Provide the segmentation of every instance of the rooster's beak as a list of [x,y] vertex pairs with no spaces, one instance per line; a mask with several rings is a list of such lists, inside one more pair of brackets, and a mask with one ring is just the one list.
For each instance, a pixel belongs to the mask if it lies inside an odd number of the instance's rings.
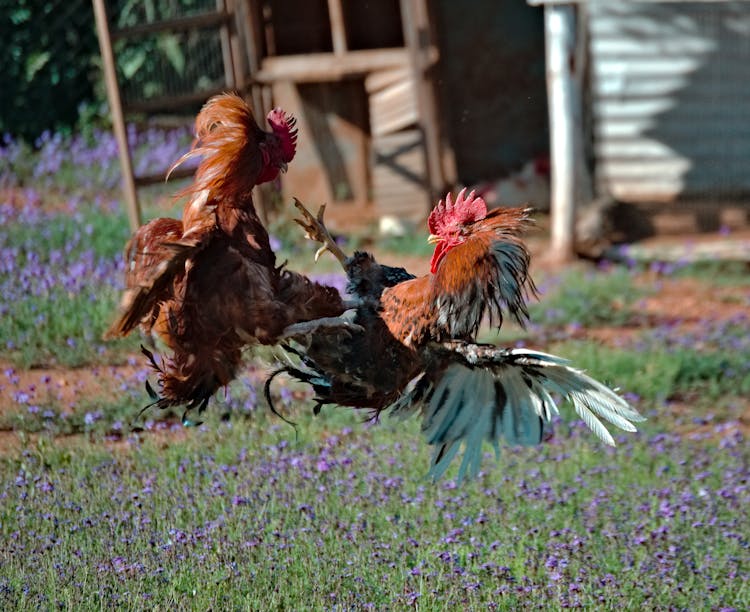
[[286,173],[288,168],[288,164],[285,162],[281,162],[280,166],[279,167],[282,173]]
[[443,240],[440,236],[434,234],[430,234],[427,240],[428,244],[435,244]]

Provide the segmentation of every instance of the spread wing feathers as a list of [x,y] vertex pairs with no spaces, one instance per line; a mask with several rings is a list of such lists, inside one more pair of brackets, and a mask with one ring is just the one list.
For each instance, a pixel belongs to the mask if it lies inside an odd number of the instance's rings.
[[462,444],[466,447],[459,472],[459,480],[467,474],[474,477],[479,469],[483,440],[489,440],[498,453],[498,440],[502,436],[511,444],[532,445],[541,442],[545,424],[559,411],[553,394],[571,402],[577,414],[602,441],[614,447],[614,440],[600,418],[626,431],[637,431],[633,423],[646,420],[613,391],[584,373],[567,365],[561,358],[545,353],[522,349],[499,349],[481,345],[455,344],[450,350],[441,344],[442,356],[433,372],[428,370],[413,381],[392,408],[395,413],[410,414],[419,409],[422,415],[422,428],[429,444],[436,446],[429,475],[436,479],[442,476]]
[[[125,336],[143,322],[148,329],[154,324],[159,313],[160,305],[173,297],[174,282],[185,274],[187,262],[203,247],[203,243],[187,241],[164,242],[148,245],[148,251],[144,250],[137,255],[130,255],[129,261],[135,266],[132,273],[126,275],[127,287],[123,294],[120,307],[121,314],[105,334],[105,338]],[[138,257],[149,257],[146,266],[139,268]],[[133,240],[128,248],[128,254],[133,250]],[[140,244],[135,236],[134,240],[136,245]]]

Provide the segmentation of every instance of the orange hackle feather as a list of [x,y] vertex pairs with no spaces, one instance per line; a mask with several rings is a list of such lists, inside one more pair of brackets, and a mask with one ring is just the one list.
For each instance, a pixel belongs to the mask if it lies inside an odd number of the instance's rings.
[[[435,272],[384,290],[382,297],[382,317],[392,334],[407,345],[422,345],[425,341],[470,336],[475,334],[486,311],[498,326],[502,323],[502,311],[506,310],[522,325],[528,315],[525,302],[527,295],[535,293],[534,285],[528,274],[529,254],[520,236],[529,228],[528,208],[501,208],[490,211],[482,218],[476,219],[474,205],[461,228],[465,234],[460,243],[453,244],[443,252]],[[433,223],[432,228],[457,227],[452,219],[453,225]],[[442,208],[448,215],[454,215],[452,208]]]

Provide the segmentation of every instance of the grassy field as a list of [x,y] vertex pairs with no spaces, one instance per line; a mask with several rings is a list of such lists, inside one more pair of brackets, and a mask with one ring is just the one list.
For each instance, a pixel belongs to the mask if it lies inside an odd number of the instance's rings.
[[[100,340],[116,306],[122,273],[121,247],[128,235],[124,217],[111,199],[94,196],[88,180],[74,181],[51,158],[65,143],[39,153],[46,175],[15,150],[0,149],[0,183],[6,185],[0,205],[0,418],[0,605],[4,610],[174,609],[207,610],[332,609],[610,609],[741,610],[750,608],[750,449],[746,437],[750,387],[749,280],[746,268],[681,266],[671,271],[602,266],[538,275],[542,296],[528,329],[504,328],[499,341],[557,352],[623,392],[649,419],[638,434],[617,435],[617,449],[602,447],[579,420],[557,421],[550,439],[537,449],[504,447],[498,460],[488,450],[479,479],[458,484],[450,477],[434,484],[425,478],[430,457],[416,421],[364,422],[364,415],[329,406],[316,418],[307,397],[300,388],[275,385],[278,404],[298,423],[297,432],[270,413],[258,393],[265,371],[250,359],[247,374],[213,402],[202,426],[182,427],[177,414],[139,411],[148,401],[143,384],[150,374],[137,350],[138,338],[108,344]],[[281,248],[291,257],[310,259],[284,238]],[[411,246],[391,243],[392,264]]]

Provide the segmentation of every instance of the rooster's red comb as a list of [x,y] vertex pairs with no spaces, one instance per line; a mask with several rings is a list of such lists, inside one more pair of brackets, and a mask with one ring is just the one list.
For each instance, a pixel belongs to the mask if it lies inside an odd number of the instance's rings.
[[479,221],[487,216],[487,205],[481,197],[475,195],[475,191],[471,191],[467,196],[465,187],[459,193],[454,202],[450,191],[446,196],[445,201],[441,200],[431,212],[428,218],[428,227],[431,234],[441,235],[449,228],[454,228],[458,225],[462,225]]
[[295,155],[297,138],[296,119],[290,114],[285,113],[279,106],[269,112],[267,116],[267,120],[273,131],[281,140],[282,145],[282,155],[283,161],[287,163],[291,162]]

